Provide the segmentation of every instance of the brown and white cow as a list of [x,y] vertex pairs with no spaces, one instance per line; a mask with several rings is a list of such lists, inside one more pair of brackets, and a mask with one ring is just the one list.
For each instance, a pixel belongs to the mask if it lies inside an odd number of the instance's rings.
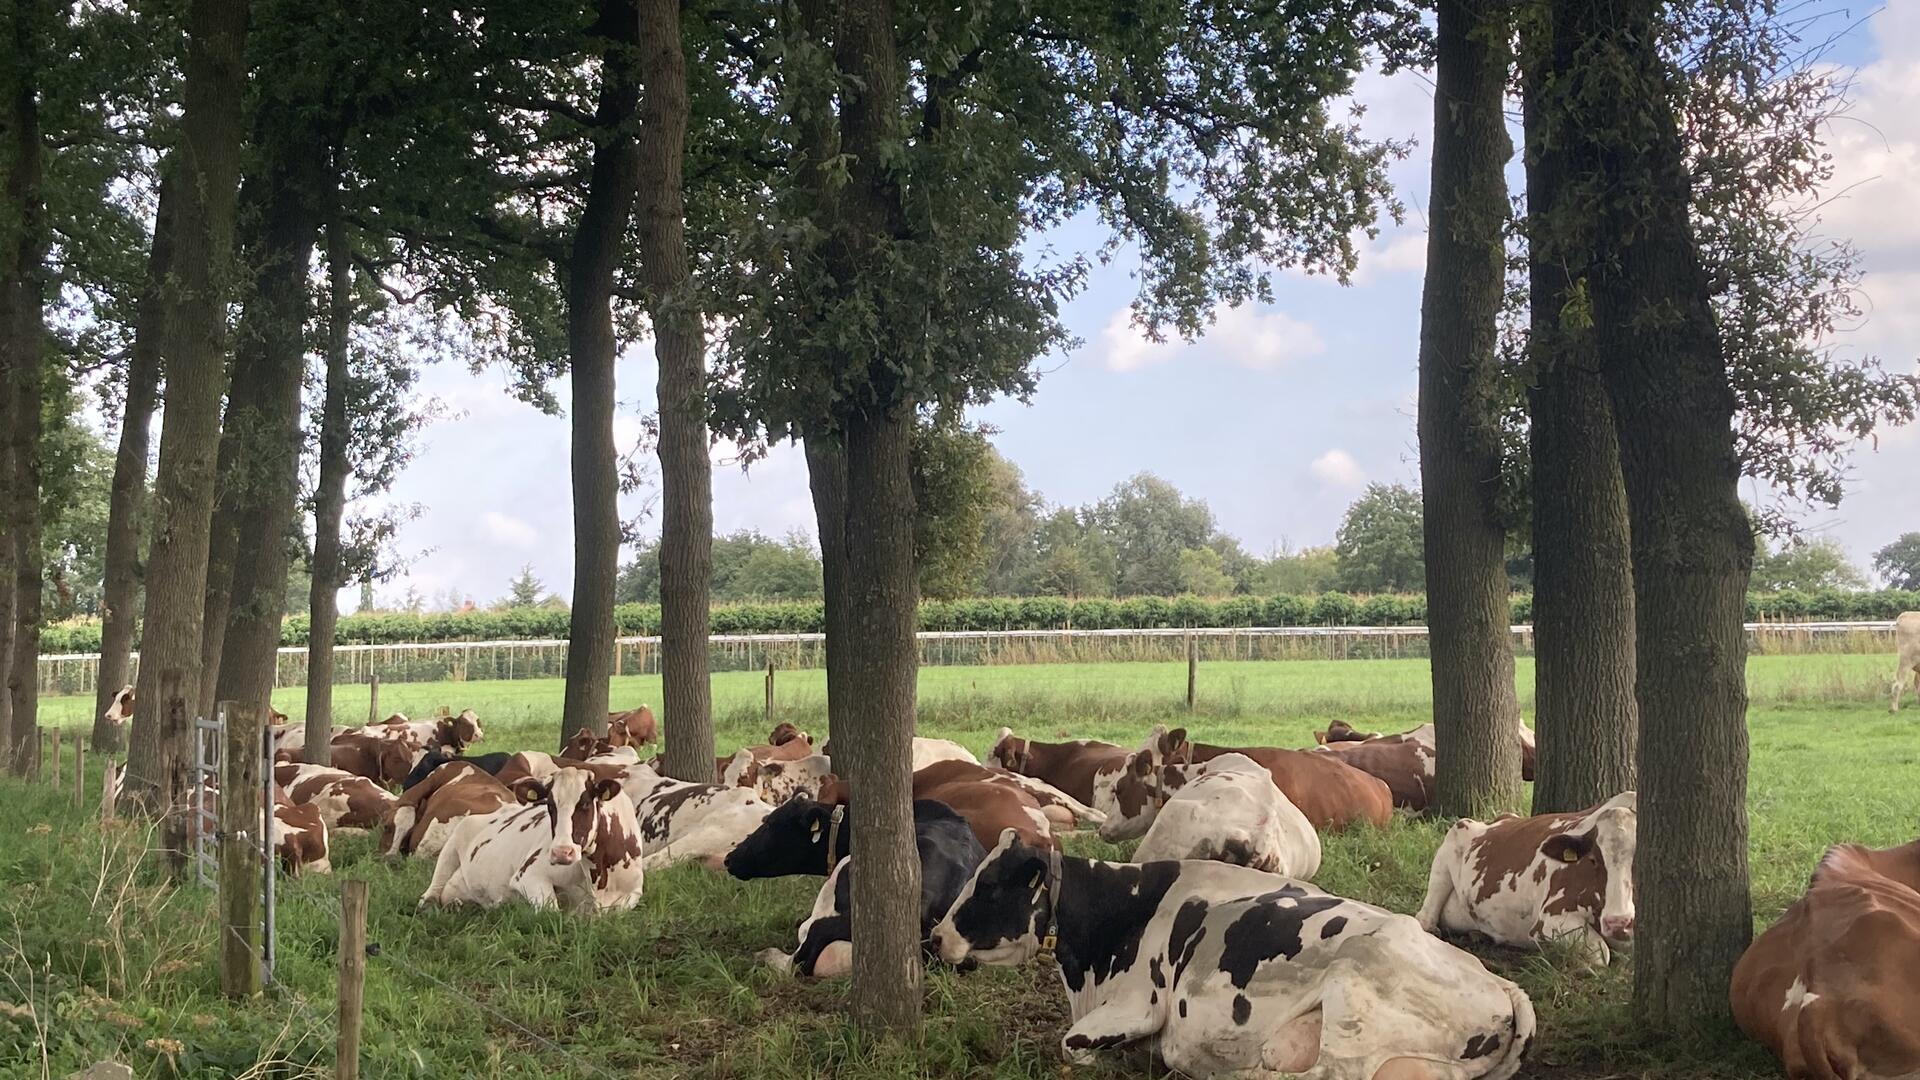
[[1273,782],[1265,768],[1241,754],[1224,754],[1190,770],[1188,782],[1171,794],[1150,825],[1134,853],[1133,862],[1204,860],[1227,862],[1300,880],[1310,880],[1318,871],[1323,853],[1320,839],[1312,825]]
[[710,869],[721,870],[725,857],[746,837],[753,833],[772,809],[751,790],[738,786],[685,782],[662,776],[643,763],[625,768],[621,784],[634,805],[648,871],[684,861],[696,861]]
[[1730,995],[1735,1020],[1746,1033],[1769,1048],[1781,1061],[1789,1079],[1890,1080],[1920,1076],[1920,943],[1920,840],[1899,847],[1877,850],[1849,843],[1830,846],[1814,873],[1806,893],[1748,948],[1733,971]]
[[[1017,786],[1000,783],[980,774],[982,767],[952,760],[939,762],[913,773],[912,796],[915,800],[939,802],[963,817],[985,850],[987,840],[997,840],[1003,831],[1012,829],[1023,842],[1037,847],[1059,847],[1059,840],[1053,835],[1051,822],[1033,797]],[[835,776],[822,785],[817,801],[829,805],[848,805],[852,794],[849,783]]]
[[831,761],[825,754],[817,753],[790,761],[748,762],[739,774],[737,785],[752,790],[763,802],[777,806],[798,795],[817,799],[823,786],[833,775]]
[[1911,682],[1917,697],[1920,697],[1920,611],[1902,613],[1895,619],[1896,669],[1892,684],[1892,700],[1889,712],[1898,712],[1901,698],[1907,684]]
[[998,768],[954,759],[937,762],[915,771],[916,792],[924,784],[962,780],[969,780],[1011,787],[1022,791],[1036,802],[1055,830],[1069,830],[1082,825],[1098,825],[1106,819],[1104,815],[1043,780]]
[[1426,896],[1417,918],[1429,932],[1477,933],[1505,945],[1525,947],[1563,938],[1571,939],[1589,963],[1602,966],[1610,960],[1610,946],[1622,946],[1632,939],[1635,915],[1633,867],[1637,829],[1637,793],[1628,791],[1586,811],[1518,817],[1510,815],[1488,823],[1463,818],[1448,831],[1433,859]]
[[[273,819],[273,846],[283,868],[290,874],[331,872],[329,833],[326,823],[316,808],[308,805],[293,805],[281,790],[276,789]],[[217,785],[208,784],[190,789],[173,812],[184,816],[186,837],[189,842],[196,840],[203,829],[215,827],[203,814],[203,810],[217,820],[220,794]]]
[[1361,738],[1352,737],[1360,734],[1337,720],[1325,733],[1316,733],[1317,746],[1309,752],[1335,754],[1342,761],[1382,780],[1392,792],[1393,805],[1419,812],[1427,809],[1433,797],[1436,755],[1434,727],[1430,724],[1396,735],[1369,734]]
[[275,781],[294,805],[313,805],[330,831],[342,828],[364,829],[379,828],[389,820],[396,797],[370,779],[326,766],[307,764],[278,764],[274,770]]
[[420,901],[420,906],[470,903],[491,907],[518,896],[536,908],[553,908],[590,913],[631,909],[640,900],[644,878],[642,847],[633,805],[618,781],[599,778],[590,770],[564,766],[545,784],[528,778],[515,784],[516,802],[484,816],[462,818],[438,856],[432,881]]
[[489,814],[514,800],[510,788],[469,761],[453,761],[434,770],[427,778],[405,791],[395,803],[380,848],[387,855],[437,856],[457,822],[469,816]]
[[997,732],[987,763],[995,767],[1042,780],[1084,804],[1093,805],[1096,777],[1117,773],[1130,751],[1117,745],[1093,740],[1053,743],[1024,739],[1013,735],[1010,728],[1003,727]]
[[[414,748],[409,740],[379,736],[356,729],[336,737],[329,747],[329,761],[333,768],[366,778],[386,787],[402,785],[422,751]],[[295,751],[280,750],[275,756],[295,760],[305,755],[303,749]]]
[[716,758],[716,781],[728,785],[740,785],[749,766],[753,764],[763,765],[773,761],[792,761],[810,756],[815,752],[811,736],[790,723],[782,722],[771,731],[765,743],[741,748],[729,757]]
[[1266,768],[1279,789],[1317,829],[1337,829],[1361,822],[1384,827],[1392,818],[1392,794],[1384,782],[1339,760],[1339,756],[1267,747],[1231,748],[1189,742],[1185,728],[1170,730],[1158,725],[1139,749],[1128,757],[1120,771],[1099,777],[1094,807],[1108,816],[1099,831],[1104,839],[1119,840],[1142,835],[1170,794],[1188,780],[1188,769],[1227,753],[1242,754]]
[[653,743],[657,738],[657,722],[650,707],[643,704],[634,709],[616,713],[609,711],[607,740],[611,746],[635,746]]
[[136,698],[135,687],[131,684],[125,684],[112,698],[107,709],[103,714],[103,719],[116,726],[124,726],[134,715]]

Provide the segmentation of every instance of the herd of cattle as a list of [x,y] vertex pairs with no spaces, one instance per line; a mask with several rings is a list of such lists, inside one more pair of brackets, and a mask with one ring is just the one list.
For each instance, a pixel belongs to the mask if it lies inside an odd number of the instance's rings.
[[[1536,1032],[1526,993],[1446,939],[1472,938],[1523,948],[1564,940],[1587,964],[1602,965],[1634,938],[1635,792],[1624,792],[1584,812],[1457,821],[1438,844],[1424,901],[1413,918],[1326,892],[1310,883],[1321,865],[1320,832],[1387,825],[1396,807],[1421,813],[1432,799],[1436,757],[1432,725],[1399,734],[1361,733],[1336,720],[1309,749],[1211,746],[1158,726],[1134,749],[1097,741],[1037,742],[1000,729],[984,763],[956,742],[914,739],[913,816],[922,881],[919,911],[926,952],[958,967],[1053,958],[1069,999],[1072,1022],[1062,1041],[1070,1060],[1151,1038],[1168,1067],[1190,1075],[1293,1075],[1330,1080],[1501,1080],[1516,1074]],[[330,832],[378,829],[384,855],[435,860],[421,905],[525,903],[593,913],[634,907],[647,872],[688,860],[739,878],[825,876],[792,950],[768,949],[761,958],[784,971],[825,978],[851,969],[849,886],[855,848],[847,785],[833,773],[830,747],[783,723],[762,743],[717,760],[711,783],[669,779],[639,753],[658,731],[650,709],[610,715],[605,736],[582,730],[558,752],[466,753],[484,734],[473,712],[337,729],[320,763],[295,725],[276,725],[276,849],[288,869],[327,870]],[[1852,1080],[1920,1075],[1920,840],[1888,851],[1838,843],[1822,859],[1804,896],[1752,944],[1733,976],[1732,1008],[1741,1027],[1772,1050],[1793,1077]],[[1130,864],[1064,854],[1061,834],[1090,826],[1105,840],[1139,839]],[[1532,732],[1517,730],[1526,776],[1534,769]],[[1903,618],[1901,679],[1911,669]],[[1920,615],[1910,629],[1920,655]]]

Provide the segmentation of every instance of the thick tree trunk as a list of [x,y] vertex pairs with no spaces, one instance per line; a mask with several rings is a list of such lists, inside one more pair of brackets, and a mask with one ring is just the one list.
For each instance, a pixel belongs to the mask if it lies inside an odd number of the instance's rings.
[[1727,1025],[1729,975],[1752,934],[1746,805],[1747,757],[1744,606],[1752,559],[1752,530],[1738,496],[1739,465],[1732,425],[1735,405],[1689,220],[1690,183],[1656,38],[1661,5],[1652,0],[1605,5],[1563,2],[1555,10],[1555,60],[1579,59],[1563,67],[1579,104],[1560,136],[1568,141],[1584,190],[1606,193],[1591,208],[1596,217],[1591,295],[1596,349],[1612,401],[1631,525],[1636,613],[1637,699],[1642,720],[1634,1005],[1638,1019],[1653,1032],[1690,1034]]
[[1497,501],[1502,479],[1496,322],[1504,292],[1505,163],[1513,152],[1504,124],[1503,94],[1508,66],[1508,6],[1505,0],[1440,0],[1437,12],[1435,119],[1427,265],[1422,306],[1418,419],[1435,732],[1438,755],[1436,811],[1446,816],[1489,817],[1517,806],[1522,782],[1503,526]]
[[571,369],[571,461],[575,539],[575,564],[561,740],[583,727],[605,732],[615,632],[613,612],[620,543],[617,456],[611,427],[616,403],[615,370],[617,347],[610,302],[638,182],[638,154],[632,128],[640,94],[634,54],[639,41],[639,18],[630,0],[601,0],[598,23],[607,40],[601,66],[602,83],[596,119],[596,144],[586,202],[575,234],[567,268],[568,328]]
[[[10,684],[15,627],[15,531],[7,515],[0,515],[0,769],[12,758],[13,743],[11,695],[4,689]],[[10,440],[0,438],[0,507],[7,506],[11,498],[12,474]],[[12,423],[11,393],[5,373],[0,371],[0,430],[9,429]],[[0,333],[4,333],[4,322],[0,322]]]
[[235,493],[235,538],[227,620],[219,658],[216,699],[238,701],[265,708],[271,697],[285,609],[292,529],[297,513],[299,464],[304,447],[301,426],[301,393],[305,370],[305,327],[310,305],[309,280],[314,244],[321,223],[323,187],[313,181],[314,161],[325,159],[326,144],[310,132],[264,139],[274,159],[266,170],[261,241],[255,255],[255,275],[235,356],[235,384],[245,377],[251,388],[245,413],[229,409],[229,434],[238,434]]
[[716,748],[711,711],[709,652],[712,521],[711,472],[704,392],[705,372],[701,315],[692,293],[685,230],[682,167],[689,108],[678,0],[640,0],[640,78],[646,89],[640,101],[638,230],[641,280],[655,336],[662,496],[660,567],[663,700],[666,728],[665,773],[685,781],[709,779]]
[[1555,213],[1569,168],[1564,145],[1547,136],[1554,119],[1544,116],[1550,33],[1543,14],[1523,22],[1527,190],[1530,261],[1530,348],[1536,375],[1529,394],[1534,580],[1535,699],[1537,749],[1533,813],[1568,812],[1593,806],[1635,786],[1638,712],[1634,697],[1634,606],[1628,515],[1612,412],[1598,369],[1591,327],[1581,322],[1574,288],[1590,271],[1591,220],[1585,212]]
[[348,439],[347,389],[353,316],[352,271],[345,221],[336,205],[325,230],[330,292],[325,382],[319,443],[318,477],[315,498],[315,531],[310,600],[310,625],[304,737],[308,746],[326,745],[331,735],[335,637],[338,620],[338,591],[341,586],[341,535],[348,471],[347,453]]
[[37,97],[45,34],[51,30],[48,4],[17,3],[12,17],[11,72],[4,79],[6,120],[0,135],[7,145],[0,152],[0,167],[5,169],[4,243],[0,273],[0,351],[0,378],[8,383],[5,425],[0,432],[8,444],[7,465],[11,476],[3,506],[14,550],[12,662],[5,676],[10,704],[14,774],[25,774],[38,750],[38,660],[42,606],[42,540],[40,447],[47,362],[45,313],[48,241],[43,175],[43,149]]
[[[915,722],[917,662],[917,577],[913,544],[915,512],[910,463],[913,403],[894,393],[886,358],[874,357],[868,373],[874,402],[854,406],[842,419],[846,482],[841,596],[848,610],[838,622],[841,638],[829,660],[829,698],[853,699],[835,733],[836,767],[856,794],[851,804],[858,870],[853,881],[853,1000],[856,1018],[867,1027],[917,1038],[920,1023],[922,978],[917,907],[921,870],[914,850],[911,802],[911,743]],[[903,74],[897,57],[892,0],[854,0],[840,4],[832,52],[841,78],[840,142],[849,162],[828,262],[840,282],[880,272],[879,245],[904,233],[902,196],[888,163],[898,144]]]
[[[168,698],[193,693],[198,684],[208,543],[224,367],[220,348],[237,191],[245,76],[248,0],[193,0],[189,13],[179,172],[181,198],[173,242],[175,272],[167,277],[161,294],[166,330],[162,338],[168,385],[156,482],[136,716],[128,760],[126,791],[132,800],[170,806],[183,786],[190,728],[184,724],[191,701]],[[177,825],[170,828],[169,847],[178,853]]]
[[172,269],[173,218],[180,198],[171,159],[162,171],[152,246],[136,318],[135,337],[128,359],[125,401],[110,493],[108,528],[104,556],[101,645],[92,744],[100,752],[120,748],[121,727],[104,718],[115,694],[130,681],[132,649],[141,584],[151,422],[161,376],[162,282]]

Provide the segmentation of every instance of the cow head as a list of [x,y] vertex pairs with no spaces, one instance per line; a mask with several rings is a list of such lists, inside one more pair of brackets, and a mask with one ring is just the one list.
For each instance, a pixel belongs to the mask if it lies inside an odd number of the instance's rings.
[[1360,732],[1344,721],[1334,719],[1324,732],[1315,732],[1315,739],[1317,744],[1323,745],[1346,742],[1362,742],[1381,737],[1376,732]]
[[125,725],[134,715],[136,697],[134,685],[129,684],[123,686],[113,697],[102,718],[108,722],[117,726]]
[[405,726],[411,723],[408,717],[403,713],[396,712],[388,717],[383,723],[385,726]]
[[1609,943],[1620,945],[1630,942],[1634,932],[1635,912],[1633,868],[1637,833],[1637,800],[1635,792],[1626,792],[1601,806],[1581,820],[1575,829],[1549,837],[1539,848],[1552,876],[1545,913],[1558,914],[1578,908],[1589,910],[1596,929]]
[[769,812],[757,829],[734,847],[723,862],[729,875],[742,880],[803,874],[824,874],[831,868],[830,845],[833,841],[832,817],[835,808],[807,797],[801,796],[786,801]]
[[1048,884],[1049,857],[1046,852],[1021,844],[1014,829],[1006,829],[964,887],[944,918],[932,929],[932,940],[943,960],[955,965],[969,958],[990,965],[1019,965],[1033,958],[1041,949],[1041,937],[1052,916],[1053,898]]
[[563,743],[558,757],[571,760],[584,761],[593,755],[600,740],[591,729],[583,727]]
[[763,801],[777,806],[795,798],[817,799],[821,787],[832,774],[830,759],[820,753],[795,760],[758,762],[742,769],[751,768],[756,776],[751,786]]
[[562,768],[546,783],[529,777],[518,780],[512,785],[516,800],[527,805],[544,805],[552,830],[552,838],[547,850],[548,862],[555,866],[569,866],[601,854],[601,846],[616,838],[609,834],[623,832],[616,826],[610,830],[607,825],[615,816],[612,804],[625,795],[618,780],[597,777],[589,770]]
[[996,732],[994,744],[988,755],[987,765],[1024,774],[1029,763],[1029,748],[1027,740],[1015,737],[1009,727],[1002,727]]
[[1094,808],[1107,816],[1098,829],[1100,836],[1110,842],[1140,837],[1149,828],[1169,793],[1184,785],[1187,775],[1175,762],[1191,755],[1185,729],[1157,726],[1140,748],[1123,759],[1120,770],[1096,775],[1094,789]]
[[464,709],[458,715],[441,719],[436,726],[437,730],[449,731],[453,738],[449,740],[443,739],[445,744],[453,747],[456,753],[467,745],[484,740],[484,733],[476,713],[471,709]]
[[810,745],[811,741],[810,736],[800,730],[790,722],[782,722],[774,727],[767,740],[767,745],[771,747],[778,747],[797,739],[805,741]]
[[386,786],[402,785],[413,769],[413,754],[408,744],[393,740],[381,740],[377,752],[379,782]]
[[657,726],[653,713],[648,706],[643,705],[636,709],[610,716],[608,728],[607,741],[611,746],[636,746],[653,742],[657,736]]

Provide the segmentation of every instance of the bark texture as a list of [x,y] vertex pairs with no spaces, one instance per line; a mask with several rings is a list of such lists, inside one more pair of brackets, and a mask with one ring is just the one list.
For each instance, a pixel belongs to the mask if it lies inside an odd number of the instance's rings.
[[215,698],[266,707],[273,689],[298,495],[298,471],[302,451],[301,392],[305,369],[305,327],[310,305],[310,265],[324,206],[314,162],[327,160],[326,143],[309,130],[288,135],[277,133],[260,141],[274,147],[264,178],[262,231],[252,287],[235,356],[235,386],[246,371],[249,386],[248,411],[229,415],[230,432],[237,435],[239,461],[222,483],[233,481],[235,538],[227,619],[218,664]]
[[315,498],[315,533],[310,598],[310,624],[305,722],[306,745],[326,745],[331,735],[335,637],[339,614],[338,591],[341,586],[342,534],[348,467],[348,434],[347,395],[350,341],[353,317],[352,270],[345,221],[336,205],[325,230],[330,295],[325,380],[319,443],[318,477]]
[[171,159],[162,173],[152,245],[136,316],[135,337],[129,353],[125,398],[110,490],[108,529],[105,542],[101,642],[92,744],[100,752],[120,749],[122,728],[103,719],[116,693],[131,680],[131,657],[143,572],[142,551],[146,530],[146,504],[151,423],[161,378],[162,284],[172,270],[173,221],[180,196]]
[[7,443],[4,511],[13,548],[12,659],[5,678],[9,698],[13,773],[24,776],[39,751],[37,666],[42,615],[42,531],[40,447],[47,368],[46,323],[48,226],[45,203],[43,146],[37,99],[51,6],[35,0],[17,3],[11,17],[10,73],[0,80],[6,100],[0,167],[4,167],[4,248],[0,280],[0,377],[8,385],[0,435]]
[[[915,512],[910,465],[913,404],[895,392],[885,359],[875,359],[868,373],[873,399],[850,408],[841,423],[845,466],[845,511],[839,539],[842,573],[836,594],[845,610],[828,625],[841,636],[828,651],[829,696],[845,706],[834,728],[837,768],[856,794],[850,805],[859,870],[852,883],[853,999],[856,1018],[866,1027],[917,1038],[920,1022],[922,976],[917,909],[920,879],[911,808],[911,741],[915,724],[917,661],[917,577],[913,545]],[[832,55],[842,80],[839,139],[848,160],[846,184],[839,189],[834,238],[827,251],[829,270],[843,283],[876,272],[880,244],[904,234],[902,195],[886,163],[898,140],[904,76],[896,52],[891,0],[851,0],[838,5]]]
[[1655,1032],[1678,1033],[1729,1026],[1729,977],[1752,932],[1746,805],[1747,759],[1744,606],[1753,553],[1752,532],[1738,495],[1739,464],[1732,424],[1735,405],[1689,220],[1690,186],[1655,32],[1662,7],[1654,0],[1603,6],[1565,1],[1554,8],[1555,57],[1571,81],[1578,114],[1561,132],[1592,184],[1596,258],[1590,279],[1595,342],[1614,411],[1630,518],[1635,589],[1637,697],[1641,719],[1634,1008],[1639,1020]]
[[1591,221],[1584,212],[1558,213],[1559,197],[1569,175],[1566,146],[1547,134],[1553,121],[1542,116],[1552,38],[1543,19],[1528,20],[1523,41],[1531,326],[1529,332],[1535,381],[1529,393],[1534,585],[1536,777],[1532,813],[1568,812],[1593,806],[1635,786],[1638,712],[1635,696],[1634,604],[1628,513],[1610,402],[1601,378],[1590,326],[1580,324],[1577,285],[1591,273]]
[[[154,497],[154,528],[149,563],[136,720],[133,724],[125,790],[130,799],[169,806],[183,787],[188,755],[188,712],[198,683],[208,545],[221,396],[225,381],[221,344],[243,125],[248,0],[193,0],[189,12],[179,171],[181,198],[173,236],[174,272],[164,279],[162,349],[168,385]],[[177,824],[169,827],[168,848],[180,852]]]
[[1507,29],[1510,13],[1505,0],[1440,0],[1437,11],[1435,120],[1427,259],[1420,338],[1418,419],[1435,732],[1438,755],[1435,808],[1444,816],[1488,818],[1518,806],[1522,780],[1503,524],[1498,503],[1502,476],[1496,322],[1504,291],[1505,164],[1513,152],[1504,124],[1503,93],[1508,66]]
[[689,112],[686,65],[682,47],[678,0],[639,0],[641,23],[639,59],[641,82],[637,226],[642,284],[656,342],[662,504],[660,566],[663,699],[666,726],[665,773],[681,780],[707,781],[716,751],[711,706],[709,646],[712,527],[710,443],[705,417],[704,341],[699,309],[692,294],[684,216],[683,159]]
[[615,630],[613,611],[620,545],[617,456],[612,429],[616,401],[615,368],[617,345],[612,316],[612,294],[637,187],[639,162],[633,130],[640,92],[634,54],[639,43],[639,18],[630,0],[602,0],[598,24],[606,38],[601,64],[602,82],[596,117],[596,143],[586,203],[574,237],[567,268],[568,328],[571,374],[571,463],[575,540],[575,563],[561,740],[583,727],[605,732]]

